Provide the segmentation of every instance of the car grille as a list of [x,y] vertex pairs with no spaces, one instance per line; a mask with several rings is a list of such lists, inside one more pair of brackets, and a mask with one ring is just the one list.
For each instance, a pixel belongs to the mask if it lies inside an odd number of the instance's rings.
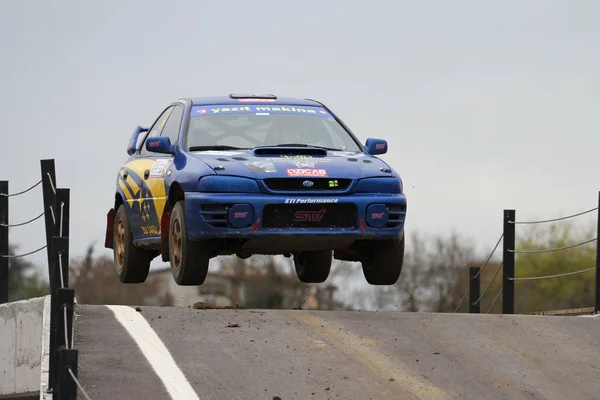
[[200,214],[203,218],[207,224],[216,228],[223,228],[227,227],[227,220],[228,210],[233,205],[225,204],[205,204],[201,206]]
[[[352,181],[351,179],[341,179],[319,178],[268,178],[263,180],[268,189],[274,191],[344,191],[349,187]],[[313,182],[313,186],[305,186],[303,182],[308,181]]]
[[406,206],[394,204],[395,205],[388,205],[389,219],[386,228],[395,228],[399,226],[404,222],[406,211]]
[[269,204],[264,206],[263,213],[263,221],[262,226],[265,228],[352,228],[356,226],[356,218],[357,214],[356,205],[351,203],[344,203],[342,204]]

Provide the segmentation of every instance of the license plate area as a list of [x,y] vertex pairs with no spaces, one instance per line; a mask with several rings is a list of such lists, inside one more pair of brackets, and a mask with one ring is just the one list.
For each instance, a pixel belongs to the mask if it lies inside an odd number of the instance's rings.
[[340,204],[269,204],[263,207],[263,228],[354,228],[356,224],[356,205],[349,203],[344,203]]

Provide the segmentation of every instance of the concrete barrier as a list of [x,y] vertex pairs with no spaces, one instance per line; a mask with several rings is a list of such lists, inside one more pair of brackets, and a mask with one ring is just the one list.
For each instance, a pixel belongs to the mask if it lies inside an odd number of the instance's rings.
[[41,368],[43,349],[44,325],[44,310],[49,306],[49,297],[47,296],[0,305],[0,398],[13,398],[35,396],[39,396],[41,381]]

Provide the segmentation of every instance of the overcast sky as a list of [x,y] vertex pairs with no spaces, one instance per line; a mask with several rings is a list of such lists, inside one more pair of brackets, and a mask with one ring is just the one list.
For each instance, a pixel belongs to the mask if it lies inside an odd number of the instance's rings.
[[[474,240],[481,250],[492,248],[502,231],[502,209],[516,208],[518,220],[551,217],[595,207],[600,187],[600,50],[600,2],[594,1],[345,1],[226,1],[15,1],[1,0],[0,5],[0,104],[4,149],[0,164],[0,179],[8,179],[13,193],[40,180],[40,158],[55,158],[59,186],[71,188],[71,255],[80,256],[93,241],[99,254],[112,254],[103,248],[106,214],[113,202],[117,170],[127,157],[126,145],[136,125],[149,125],[169,102],[184,96],[226,95],[235,91],[317,98],[332,108],[363,141],[370,136],[388,139],[391,151],[384,157],[403,177],[408,201],[407,232],[446,233],[453,229]],[[12,224],[26,220],[42,212],[41,188],[10,202]],[[43,219],[30,226],[11,229],[9,238],[25,252],[45,244]],[[29,259],[44,263],[44,251]]]

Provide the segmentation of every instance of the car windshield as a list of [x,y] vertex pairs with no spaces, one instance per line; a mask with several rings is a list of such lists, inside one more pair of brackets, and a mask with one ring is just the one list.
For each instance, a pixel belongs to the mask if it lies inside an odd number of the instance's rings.
[[196,106],[192,107],[186,141],[187,150],[224,150],[240,148],[248,149],[264,146],[314,146],[333,150],[349,152],[361,152],[360,147],[352,137],[333,117],[327,110],[321,107],[279,105],[254,105],[249,104],[240,106],[222,105],[216,105]]

